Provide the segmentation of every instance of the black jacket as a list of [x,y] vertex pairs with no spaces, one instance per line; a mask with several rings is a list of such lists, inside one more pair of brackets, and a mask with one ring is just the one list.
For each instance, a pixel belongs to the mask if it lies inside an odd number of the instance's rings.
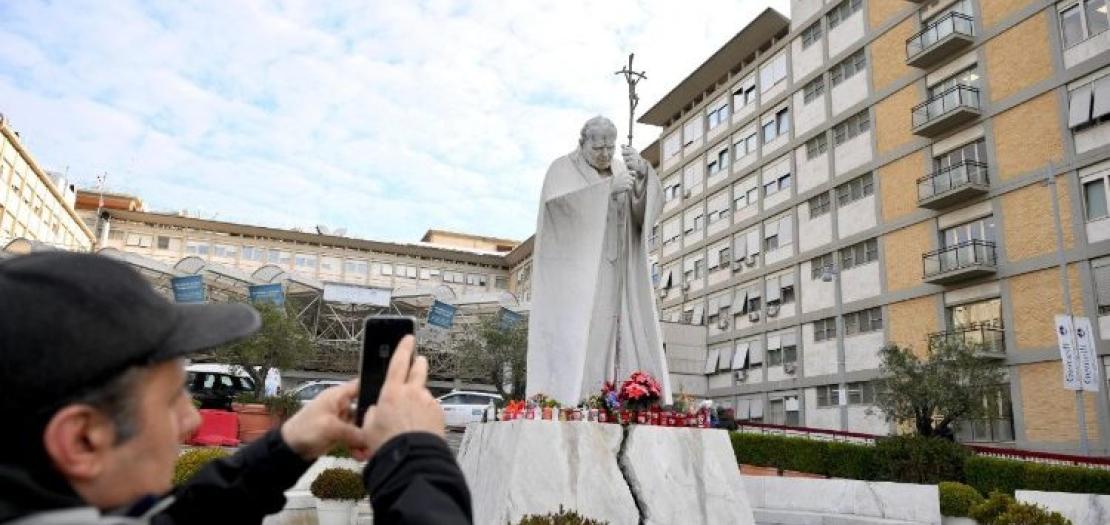
[[[125,509],[105,515],[87,505],[55,474],[38,472],[33,474],[16,466],[0,465],[0,522],[17,521],[21,524],[79,523],[172,525],[194,523],[260,523],[264,516],[280,511],[285,503],[284,492],[296,482],[310,464],[299,457],[284,443],[276,430],[225,459],[215,461],[201,469],[198,474],[163,498],[146,498]],[[470,524],[472,519],[469,493],[462,475],[444,440],[434,435],[413,433],[399,436],[385,444],[366,467],[364,477],[374,511],[376,524]]]

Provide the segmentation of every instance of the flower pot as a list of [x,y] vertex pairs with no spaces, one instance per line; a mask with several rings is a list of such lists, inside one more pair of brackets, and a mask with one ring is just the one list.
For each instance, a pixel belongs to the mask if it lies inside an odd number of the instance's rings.
[[270,414],[265,405],[254,403],[245,404],[233,403],[232,408],[237,415],[239,424],[238,439],[243,443],[249,443],[257,440],[270,430],[277,426],[277,419]]
[[545,420],[551,420],[552,418],[552,408],[550,407],[544,407],[542,410],[542,419]]
[[317,521],[319,525],[350,525],[355,506],[357,502],[354,500],[334,500],[316,499],[316,505]]

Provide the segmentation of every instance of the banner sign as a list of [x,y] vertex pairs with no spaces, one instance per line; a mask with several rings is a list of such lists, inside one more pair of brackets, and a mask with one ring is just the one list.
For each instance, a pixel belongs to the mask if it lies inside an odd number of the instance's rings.
[[188,275],[190,276],[176,277],[171,278],[171,285],[173,292],[175,303],[204,303],[206,299],[206,289],[205,284],[201,275]]
[[1072,317],[1067,315],[1055,315],[1055,321],[1059,350],[1061,358],[1064,384],[1064,388],[1070,390],[1081,390],[1077,367],[1078,359],[1073,337],[1073,326]]
[[1093,337],[1093,332],[1090,319],[1085,317],[1078,317],[1073,320],[1076,338],[1076,354],[1078,359],[1077,370],[1079,382],[1082,390],[1095,392],[1099,391],[1099,381],[1097,349]]
[[523,319],[523,316],[506,308],[502,307],[499,312],[500,324],[500,329],[503,331],[510,329]]
[[429,311],[427,323],[431,325],[443,328],[452,328],[454,318],[456,311],[456,307],[452,305],[435,300]]
[[256,303],[263,302],[268,302],[276,306],[280,306],[284,305],[284,290],[282,284],[278,283],[254,285],[249,286],[249,296],[251,301]]
[[348,304],[365,305],[384,307],[389,307],[391,299],[391,290],[387,289],[362,286],[338,283],[324,282],[323,297],[324,301]]

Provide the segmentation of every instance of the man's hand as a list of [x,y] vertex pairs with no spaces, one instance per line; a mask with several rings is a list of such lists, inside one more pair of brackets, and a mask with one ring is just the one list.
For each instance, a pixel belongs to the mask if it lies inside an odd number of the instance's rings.
[[281,435],[286,444],[303,459],[311,461],[326,453],[340,444],[345,444],[356,458],[365,458],[367,446],[365,437],[358,427],[352,423],[351,404],[357,395],[358,381],[354,380],[347,383],[325,390],[297,412],[281,426]]
[[404,433],[423,432],[444,436],[445,432],[444,416],[442,409],[425,386],[428,369],[427,359],[422,356],[412,358],[415,344],[413,336],[406,336],[401,342],[391,359],[387,373],[377,404],[369,408],[364,417],[363,428],[369,453],[372,454],[392,438]]
[[646,160],[633,148],[629,146],[622,146],[622,157],[629,171],[635,173],[637,179],[642,179],[646,177],[650,166]]

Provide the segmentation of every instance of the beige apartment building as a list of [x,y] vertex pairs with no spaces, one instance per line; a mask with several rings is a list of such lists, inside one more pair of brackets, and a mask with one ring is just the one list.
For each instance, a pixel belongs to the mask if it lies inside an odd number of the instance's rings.
[[22,143],[19,135],[4,116],[0,114],[0,250],[6,249],[13,252],[25,252],[30,250],[32,244],[37,243],[61,249],[87,251],[95,244],[93,234],[77,216],[74,208],[75,200],[75,191],[60,174],[49,173],[42,169]]
[[[924,353],[931,341],[958,340],[980,343],[1008,369],[1008,380],[986,402],[996,416],[963,426],[959,439],[1043,450],[1079,451],[1079,403],[1073,391],[1064,390],[1053,316],[1067,312],[1095,320],[1102,371],[1110,372],[1110,35],[1107,0],[842,0],[793,0],[791,21],[769,8],[749,24],[699,66],[643,115],[640,122],[663,128],[653,148],[664,187],[666,209],[653,237],[659,304],[664,321],[699,326],[707,340],[702,354],[669,355],[686,388],[698,389],[752,421],[882,434],[894,430],[873,407],[879,348],[895,342]],[[1085,394],[1082,402],[1091,452],[1110,452],[1110,385],[1103,374],[1101,392]]]

